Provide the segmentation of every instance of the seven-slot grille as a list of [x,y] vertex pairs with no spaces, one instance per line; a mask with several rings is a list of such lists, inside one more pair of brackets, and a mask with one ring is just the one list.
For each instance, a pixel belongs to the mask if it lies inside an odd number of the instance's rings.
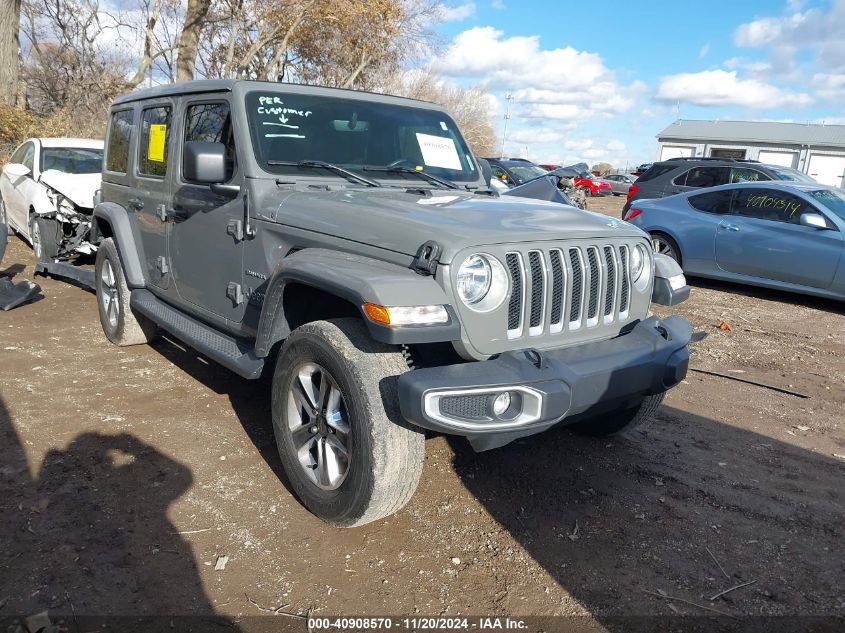
[[509,252],[505,254],[506,265],[511,281],[512,292],[508,305],[508,339],[515,339],[526,335],[532,337],[547,333],[555,334],[566,330],[571,331],[626,319],[629,313],[631,294],[630,267],[630,245],[590,245],[561,247],[542,250],[533,249],[522,252]]

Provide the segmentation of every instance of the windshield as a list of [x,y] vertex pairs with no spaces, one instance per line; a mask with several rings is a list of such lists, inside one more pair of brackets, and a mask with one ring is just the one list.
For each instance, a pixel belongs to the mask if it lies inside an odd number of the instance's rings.
[[413,178],[417,184],[424,182],[407,173],[373,172],[372,168],[404,167],[413,170],[422,170],[435,176],[453,181],[476,181],[479,176],[469,150],[454,121],[446,114],[437,110],[352,99],[274,92],[251,92],[245,97],[255,155],[262,168],[269,172],[289,174],[313,174],[315,170],[293,165],[272,164],[278,162],[323,161],[380,180],[405,180]]
[[840,219],[845,220],[845,193],[838,191],[830,190],[826,190],[809,191],[809,195],[832,212],[837,215]]
[[813,183],[817,182],[814,178],[794,169],[786,167],[769,167],[769,170],[775,174],[779,180],[793,181]]
[[548,172],[540,167],[532,164],[522,163],[515,164],[511,163],[506,166],[519,182],[524,182],[548,174]]
[[595,178],[590,172],[584,171],[579,174],[579,177],[583,179],[587,179],[591,180]]
[[41,157],[41,172],[52,170],[72,174],[93,174],[102,172],[103,150],[90,148],[42,148]]

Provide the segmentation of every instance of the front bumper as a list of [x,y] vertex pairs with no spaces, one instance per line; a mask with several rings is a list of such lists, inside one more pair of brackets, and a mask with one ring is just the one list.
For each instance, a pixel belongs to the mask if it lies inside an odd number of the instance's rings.
[[[688,345],[692,331],[689,323],[677,315],[663,319],[654,317],[638,322],[624,334],[612,339],[555,350],[542,351],[528,350],[504,353],[491,360],[415,370],[399,377],[399,399],[401,412],[406,420],[426,429],[468,437],[477,450],[495,448],[521,437],[539,432],[568,419],[635,405],[642,397],[662,392],[678,384],[686,376],[689,359]],[[493,413],[492,404],[496,396],[507,391],[515,404],[500,417]]]

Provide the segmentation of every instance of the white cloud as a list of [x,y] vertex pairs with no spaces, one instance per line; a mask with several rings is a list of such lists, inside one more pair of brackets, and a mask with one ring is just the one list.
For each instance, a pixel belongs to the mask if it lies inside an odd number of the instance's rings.
[[699,58],[703,58],[707,56],[710,50],[710,44],[711,43],[707,42],[702,47],[699,52],[698,56]]
[[571,47],[542,50],[538,36],[521,36],[505,37],[502,31],[487,26],[473,28],[459,34],[441,57],[434,61],[435,69],[445,75],[460,78],[468,78],[486,83],[491,89],[510,91],[526,116],[533,118],[570,119],[595,113],[618,113],[630,109],[645,87],[641,82],[634,82],[629,85],[620,84],[598,54],[577,50]]
[[740,25],[734,33],[734,42],[737,46],[768,49],[774,63],[778,70],[789,67],[794,63],[798,52],[805,49],[814,51],[816,55],[816,64],[828,69],[845,69],[845,0],[834,0],[828,10],[820,8],[812,8],[802,12],[804,2],[790,2],[788,5],[789,15],[777,17],[762,17]]
[[504,10],[506,7],[504,0],[491,0],[491,8],[498,10]]
[[756,79],[738,79],[736,71],[711,70],[695,73],[684,73],[662,77],[655,97],[660,101],[688,103],[701,106],[718,106],[735,105],[757,109],[769,109],[812,105],[813,99],[807,94],[783,89]]
[[467,2],[467,3],[455,6],[449,6],[442,4],[437,7],[440,17],[443,22],[457,22],[465,20],[475,15],[476,11],[476,6],[474,2]]

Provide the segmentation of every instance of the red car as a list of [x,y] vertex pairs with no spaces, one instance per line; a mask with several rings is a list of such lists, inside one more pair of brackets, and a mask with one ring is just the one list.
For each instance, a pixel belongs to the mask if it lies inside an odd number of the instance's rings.
[[[612,187],[610,182],[601,178],[595,176],[587,171],[582,171],[575,180],[575,186],[589,191],[589,196],[609,196],[613,195]],[[538,166],[550,171],[560,167],[559,165],[547,164],[541,164]]]

